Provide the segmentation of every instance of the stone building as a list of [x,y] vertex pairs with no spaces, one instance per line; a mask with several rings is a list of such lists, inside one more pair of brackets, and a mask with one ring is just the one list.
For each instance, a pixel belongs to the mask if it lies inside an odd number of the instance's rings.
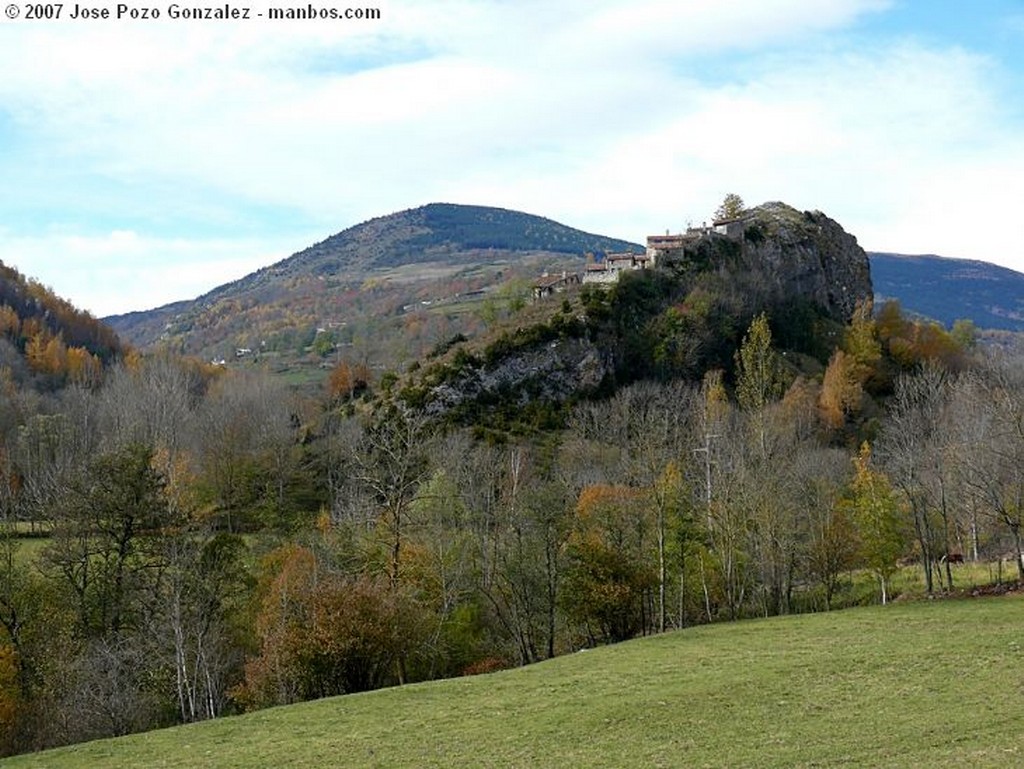
[[532,288],[533,298],[537,300],[549,297],[557,293],[561,293],[567,290],[570,286],[580,284],[580,278],[578,274],[564,271],[559,275],[551,275],[545,272],[539,280],[535,282]]
[[603,261],[587,264],[582,283],[593,283],[604,284],[617,282],[621,273],[627,271],[646,269],[653,267],[655,260],[648,254],[639,254],[631,252],[619,252],[615,253],[608,253]]
[[712,228],[715,233],[728,237],[737,239],[742,237],[746,223],[746,217],[717,220],[713,222]]

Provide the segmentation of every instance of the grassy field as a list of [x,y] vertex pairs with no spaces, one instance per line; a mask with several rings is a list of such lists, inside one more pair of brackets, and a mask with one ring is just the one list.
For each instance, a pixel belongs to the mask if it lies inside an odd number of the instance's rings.
[[909,602],[837,612],[706,626],[571,655],[523,669],[338,698],[10,759],[3,765],[14,768],[39,767],[638,767],[714,766],[803,767],[849,766],[910,767],[939,761],[974,767],[1024,766],[1024,596],[981,599]]

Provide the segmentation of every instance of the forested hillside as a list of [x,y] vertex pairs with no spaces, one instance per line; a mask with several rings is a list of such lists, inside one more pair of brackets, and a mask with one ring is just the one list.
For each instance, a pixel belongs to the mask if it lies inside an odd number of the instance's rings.
[[50,389],[69,383],[93,385],[99,382],[103,365],[123,355],[125,350],[117,336],[109,327],[54,294],[45,286],[22,275],[15,269],[0,262],[0,387],[20,386]]
[[[395,684],[524,665],[586,647],[698,624],[825,609],[893,598],[897,564],[912,563],[928,593],[956,589],[955,561],[991,561],[1007,579],[1020,577],[1024,452],[1024,366],[1010,351],[977,351],[973,335],[905,317],[895,303],[870,311],[867,275],[848,281],[848,295],[828,294],[828,274],[860,275],[863,253],[827,216],[775,206],[737,237],[702,236],[677,261],[531,304],[507,303],[477,338],[451,336],[405,371],[378,372],[360,361],[337,355],[323,391],[296,391],[259,368],[207,367],[169,353],[114,358],[99,382],[66,377],[63,387],[37,391],[15,386],[0,402],[0,743],[11,753]],[[542,367],[560,360],[569,374],[547,387]]]

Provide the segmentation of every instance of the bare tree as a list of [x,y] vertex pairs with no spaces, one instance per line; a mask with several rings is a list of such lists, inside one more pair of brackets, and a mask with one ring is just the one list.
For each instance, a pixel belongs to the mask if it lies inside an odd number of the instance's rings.
[[387,573],[392,587],[397,587],[401,581],[402,549],[405,542],[411,503],[419,486],[427,477],[430,469],[431,427],[424,416],[411,412],[394,402],[390,402],[375,414],[371,421],[364,426],[364,433],[353,457],[356,478],[373,496],[379,511],[380,521],[387,540],[388,556]]
[[885,430],[877,446],[877,452],[885,468],[909,504],[921,557],[927,592],[932,593],[934,589],[933,573],[945,562],[948,587],[952,588],[952,577],[946,556],[950,550],[950,539],[953,526],[950,493],[952,470],[948,445],[951,435],[947,425],[949,402],[949,375],[937,365],[929,364],[914,376],[902,376],[898,381]]
[[972,383],[971,390],[974,418],[972,441],[979,441],[965,448],[959,455],[966,485],[981,503],[982,508],[1004,526],[1012,539],[1019,580],[1024,580],[1024,438],[1024,376],[1012,364],[1002,361],[992,367],[984,384]]

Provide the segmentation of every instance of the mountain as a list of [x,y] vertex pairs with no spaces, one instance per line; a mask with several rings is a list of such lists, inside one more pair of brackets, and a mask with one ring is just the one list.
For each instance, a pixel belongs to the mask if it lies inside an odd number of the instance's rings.
[[415,357],[447,335],[463,330],[457,316],[465,314],[464,298],[481,299],[488,290],[516,275],[525,282],[546,269],[582,265],[585,252],[642,250],[640,245],[584,232],[541,217],[498,208],[436,203],[369,220],[343,231],[281,261],[194,299],[105,319],[120,335],[143,348],[162,343],[182,352],[213,356],[232,356],[239,347],[270,353],[301,355],[320,330],[332,336],[332,343],[370,348],[381,333],[368,321],[403,315],[411,305],[422,308],[444,303],[452,310],[445,319],[432,319],[418,344],[401,322],[391,324],[403,332],[408,349],[396,350],[391,357]]
[[1024,331],[1024,274],[981,261],[947,258],[934,255],[905,255],[889,253],[869,253],[872,275],[877,299],[896,298],[906,310],[937,320],[948,327],[957,319],[971,319],[979,328]]

